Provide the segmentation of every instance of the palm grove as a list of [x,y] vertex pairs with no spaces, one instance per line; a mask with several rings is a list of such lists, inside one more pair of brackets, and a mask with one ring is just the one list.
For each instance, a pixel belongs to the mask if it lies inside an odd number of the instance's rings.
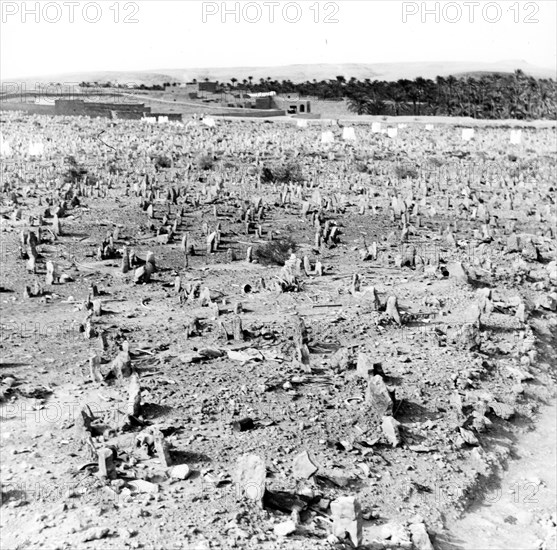
[[485,119],[555,119],[557,115],[557,93],[556,82],[551,79],[537,79],[518,70],[513,73],[489,73],[463,77],[450,76],[446,78],[439,76],[434,80],[419,77],[413,80],[403,79],[391,82],[366,79],[361,81],[353,77],[348,80],[342,75],[333,80],[311,81],[296,84],[288,80],[279,81],[268,78],[254,82],[252,76],[241,83],[234,77],[230,83],[221,85],[223,89],[241,87],[252,92],[275,91],[279,94],[297,94],[322,100],[348,100],[348,108],[356,114],[383,115],[417,115],[462,116]]

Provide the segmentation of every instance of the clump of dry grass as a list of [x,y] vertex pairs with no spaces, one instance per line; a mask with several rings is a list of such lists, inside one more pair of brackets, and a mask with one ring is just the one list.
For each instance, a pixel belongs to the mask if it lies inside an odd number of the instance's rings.
[[163,156],[157,156],[154,162],[155,164],[155,168],[157,171],[162,169],[171,168],[172,166],[172,162],[170,158]]
[[289,162],[284,164],[276,164],[264,167],[262,171],[261,180],[264,183],[301,183],[303,180],[302,168],[297,162]]
[[395,173],[398,179],[405,179],[407,178],[414,179],[418,177],[418,172],[416,168],[412,166],[408,166],[403,164],[404,165],[398,165],[395,169]]
[[209,170],[213,169],[215,161],[214,160],[213,156],[212,156],[208,154],[202,154],[197,157],[196,162],[198,167],[203,170]]
[[291,254],[295,252],[297,245],[290,237],[285,237],[280,239],[271,241],[261,246],[257,247],[254,251],[255,258],[263,265],[277,265],[282,266],[290,258]]
[[64,159],[66,171],[64,175],[64,181],[67,183],[77,183],[83,181],[84,178],[88,177],[88,173],[87,169],[78,164],[74,156],[69,155]]

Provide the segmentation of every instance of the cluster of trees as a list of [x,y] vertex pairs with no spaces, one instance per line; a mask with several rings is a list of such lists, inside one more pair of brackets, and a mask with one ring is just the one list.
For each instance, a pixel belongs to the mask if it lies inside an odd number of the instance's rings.
[[519,70],[512,74],[486,74],[477,78],[471,77],[457,78],[450,76],[446,78],[437,77],[435,81],[419,78],[394,82],[373,82],[348,94],[350,111],[360,114],[395,114],[458,116],[464,116],[481,119],[555,119],[557,115],[557,90],[555,81],[548,79],[538,79],[528,76]]
[[[83,88],[106,88],[129,89],[147,90],[156,91],[164,91],[167,86],[171,86],[170,83],[163,83],[162,85],[156,84],[150,86],[143,84],[137,85],[130,83],[131,84],[114,83],[109,81],[100,83],[96,81],[94,82],[82,82],[78,85]],[[173,83],[172,85],[176,86],[177,83]]]
[[255,82],[251,76],[239,83],[238,79],[232,78],[229,83],[219,84],[223,91],[240,87],[251,92],[275,91],[279,94],[292,94],[315,97],[319,100],[348,100],[348,106],[351,111],[358,114],[385,115],[413,115],[466,116],[485,119],[555,119],[557,115],[557,93],[556,82],[551,79],[537,79],[518,70],[513,73],[488,73],[477,76],[455,77],[438,77],[434,80],[419,77],[413,80],[403,79],[391,82],[366,79],[361,81],[353,77],[348,80],[342,76],[337,76],[335,80],[311,81],[296,84],[288,80],[278,81],[269,77]]

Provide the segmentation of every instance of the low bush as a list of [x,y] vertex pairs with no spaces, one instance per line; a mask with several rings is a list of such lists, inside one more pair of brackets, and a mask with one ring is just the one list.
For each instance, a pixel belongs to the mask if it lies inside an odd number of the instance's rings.
[[289,237],[286,237],[278,240],[274,240],[256,248],[254,252],[255,258],[263,265],[276,265],[283,266],[285,262],[289,259],[292,253],[294,253],[297,247],[296,243]]
[[213,156],[209,155],[210,154],[206,154],[204,155],[199,155],[196,160],[197,165],[200,169],[205,170],[209,170],[213,169],[215,161],[214,160]]
[[297,163],[293,162],[289,162],[285,164],[276,164],[269,166],[263,167],[261,179],[262,183],[299,183],[303,182],[303,176],[301,166]]

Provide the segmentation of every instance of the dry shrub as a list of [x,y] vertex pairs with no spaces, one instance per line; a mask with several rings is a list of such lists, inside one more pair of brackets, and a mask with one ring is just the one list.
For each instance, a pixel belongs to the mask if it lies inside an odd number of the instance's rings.
[[368,171],[368,165],[364,162],[359,161],[355,163],[356,169],[358,172],[363,173],[367,173]]
[[418,178],[418,172],[416,168],[408,166],[403,164],[396,166],[395,171],[397,178],[402,179],[408,178],[413,179]]
[[289,236],[278,240],[274,240],[256,248],[254,252],[255,258],[263,265],[276,265],[283,266],[286,261],[290,258],[291,254],[295,252],[297,245]]
[[74,156],[68,155],[64,160],[65,165],[64,182],[67,183],[77,183],[83,181],[84,177],[87,177],[88,173],[87,169],[80,165],[79,165]]
[[172,167],[172,162],[170,158],[163,156],[157,156],[154,160],[155,168],[157,171],[163,169]]
[[213,169],[215,161],[214,160],[213,156],[212,156],[208,154],[202,154],[197,157],[196,162],[198,167],[203,170],[209,170]]
[[262,183],[299,183],[303,182],[302,168],[297,162],[289,162],[285,164],[276,164],[263,167],[261,179]]

